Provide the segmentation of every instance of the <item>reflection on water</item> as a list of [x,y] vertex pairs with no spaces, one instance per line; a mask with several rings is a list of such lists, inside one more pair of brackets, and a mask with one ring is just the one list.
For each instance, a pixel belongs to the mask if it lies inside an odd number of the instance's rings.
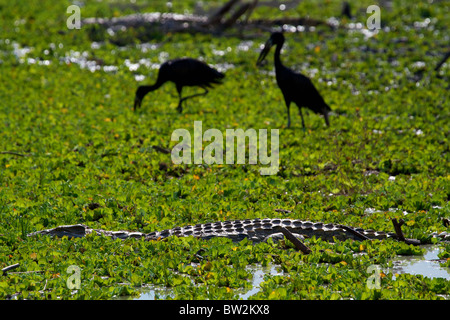
[[260,289],[260,285],[264,280],[264,276],[267,275],[281,275],[284,273],[277,271],[276,265],[271,265],[264,267],[260,265],[252,265],[247,268],[252,271],[253,275],[252,284],[252,288],[249,290],[239,295],[240,300],[241,299],[246,300],[251,296],[257,293]]
[[[442,278],[450,280],[450,268],[441,267],[438,260],[439,247],[435,245],[424,245],[425,252],[423,256],[398,256],[392,260],[394,266],[386,271],[396,274],[406,273],[416,275],[422,275],[431,278]],[[246,268],[253,273],[253,277],[251,280],[252,288],[248,290],[243,289],[240,291],[239,298],[245,300],[249,299],[252,295],[256,294],[260,289],[260,285],[264,280],[264,275],[283,275],[283,272],[278,271],[276,265],[271,265],[264,267],[260,265],[250,265]],[[150,285],[142,290],[141,296],[133,298],[137,300],[151,300],[158,299],[173,298],[171,289],[167,288]],[[121,299],[127,299],[127,297],[122,297]]]
[[[264,275],[282,275],[283,273],[277,271],[276,265],[271,265],[264,267],[260,265],[250,265],[246,267],[248,271],[252,272],[253,276],[252,281],[251,279],[252,288],[248,290],[241,289],[242,293],[238,294],[240,299],[247,300],[251,296],[255,294],[260,290],[259,286],[264,280]],[[168,298],[173,298],[171,289],[167,288],[150,285],[149,287],[142,289],[142,293],[139,297],[133,298],[136,300],[154,300],[157,298],[161,299]],[[128,297],[119,297],[119,299],[128,299]]]
[[406,273],[416,275],[422,275],[426,277],[433,278],[444,278],[450,281],[450,268],[442,267],[440,265],[438,259],[439,248],[434,245],[426,245],[421,247],[425,248],[425,252],[423,256],[400,256],[396,257],[393,261],[394,266],[388,270],[395,274]]
[[[159,287],[151,285],[149,287],[142,289],[142,292],[139,297],[133,297],[133,300],[151,300],[160,299],[173,298],[172,294],[172,290],[171,288]],[[130,299],[130,297],[118,297],[119,300],[126,299]]]

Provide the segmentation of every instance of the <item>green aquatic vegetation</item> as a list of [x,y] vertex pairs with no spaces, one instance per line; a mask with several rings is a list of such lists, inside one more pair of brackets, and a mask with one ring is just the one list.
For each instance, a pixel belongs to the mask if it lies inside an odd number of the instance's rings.
[[444,244],[441,246],[441,250],[442,249],[438,255],[438,257],[440,260],[440,265],[444,267],[450,267],[450,245],[446,244]]
[[[448,10],[442,2],[435,3],[394,0],[390,8],[382,8],[382,30],[371,37],[356,28],[332,30],[322,25],[296,33],[287,33],[282,63],[309,76],[333,110],[330,128],[324,128],[323,119],[305,110],[307,129],[303,133],[297,112],[291,107],[292,129],[286,129],[286,109],[274,76],[272,55],[263,67],[254,66],[261,46],[269,35],[263,33],[244,39],[233,33],[223,37],[205,34],[162,33],[132,27],[115,33],[89,25],[76,30],[66,29],[67,3],[47,1],[16,2],[0,1],[0,153],[0,269],[18,263],[20,267],[0,277],[0,299],[109,299],[116,296],[136,296],[147,286],[170,288],[170,294],[159,293],[159,299],[238,299],[240,292],[250,289],[253,277],[248,265],[275,265],[280,275],[266,275],[254,299],[432,299],[447,295],[449,281],[412,275],[381,274],[381,289],[368,289],[369,265],[379,265],[384,271],[396,255],[422,255],[422,249],[393,241],[350,241],[327,243],[314,238],[304,240],[313,252],[306,256],[294,250],[288,241],[251,244],[247,240],[237,244],[225,239],[200,240],[171,238],[164,241],[116,240],[94,235],[79,239],[28,238],[27,233],[60,225],[82,223],[94,228],[147,232],[198,223],[236,219],[275,217],[339,223],[367,229],[393,231],[391,218],[405,219],[404,235],[428,243],[440,242],[430,234],[448,231],[441,219],[449,216],[448,105],[448,62],[437,74],[431,71],[447,49]],[[247,164],[223,165],[177,165],[157,147],[171,149],[176,143],[169,138],[177,128],[193,129],[194,121],[202,120],[204,128],[280,129],[280,169],[275,176],[260,176],[259,167]],[[182,115],[176,112],[177,94],[173,84],[167,84],[145,98],[142,109],[134,113],[132,107],[136,86],[156,81],[157,66],[165,60],[187,55],[204,60],[227,74],[224,82],[204,96],[189,100]],[[170,9],[165,2],[86,2],[81,11],[82,17],[116,17],[137,12],[195,12],[196,1],[173,1]],[[251,18],[270,18],[308,16],[313,19],[337,17],[342,1],[301,1],[293,7],[259,6]],[[68,288],[69,266],[80,266],[80,289]],[[355,4],[355,21],[365,24],[368,1]],[[448,268],[448,247],[442,245],[441,265]],[[196,88],[186,88],[184,95],[198,92]],[[215,4],[203,3],[205,13]]]

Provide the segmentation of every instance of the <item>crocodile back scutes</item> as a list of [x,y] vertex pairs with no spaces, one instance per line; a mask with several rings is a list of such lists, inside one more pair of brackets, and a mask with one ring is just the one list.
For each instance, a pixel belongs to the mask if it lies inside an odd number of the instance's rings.
[[[325,240],[332,240],[335,238],[340,240],[351,239],[355,239],[358,237],[339,226],[331,223],[314,222],[292,219],[265,218],[263,219],[257,219],[235,220],[219,222],[191,225],[158,231],[153,232],[146,235],[147,240],[154,240],[163,239],[172,236],[182,237],[191,236],[207,239],[214,237],[226,237],[234,240],[238,240],[242,238],[248,238],[253,241],[262,241],[271,235],[280,232],[279,227],[283,227],[287,229],[292,233],[298,236],[323,238]],[[375,238],[380,239],[397,236],[393,233],[380,232],[358,228],[354,230],[369,238]]]

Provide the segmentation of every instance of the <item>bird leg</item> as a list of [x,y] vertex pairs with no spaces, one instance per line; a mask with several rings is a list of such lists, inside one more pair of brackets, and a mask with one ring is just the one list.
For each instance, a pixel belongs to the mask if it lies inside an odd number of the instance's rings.
[[181,113],[182,113],[182,101],[180,97],[179,103],[177,107],[178,112]]
[[329,121],[328,114],[326,111],[324,114],[325,121],[327,126],[329,127],[330,125]]
[[301,117],[303,130],[305,131],[306,127],[305,126],[304,118],[302,112],[301,107],[299,107],[299,113]]
[[179,94],[179,103],[177,109],[179,113],[182,113],[182,101],[183,101],[181,96],[182,94],[182,86],[177,84],[176,86],[178,94]]
[[179,98],[180,96],[179,104],[177,108],[177,109],[181,114],[182,110],[182,102],[190,98],[192,98],[198,96],[206,95],[209,91],[205,88],[202,89],[206,90],[202,93],[199,93],[195,94],[182,98],[181,97],[181,91],[179,91]]
[[287,112],[288,121],[287,128],[289,128],[291,123],[290,114],[290,102],[286,101],[284,102],[286,102]]

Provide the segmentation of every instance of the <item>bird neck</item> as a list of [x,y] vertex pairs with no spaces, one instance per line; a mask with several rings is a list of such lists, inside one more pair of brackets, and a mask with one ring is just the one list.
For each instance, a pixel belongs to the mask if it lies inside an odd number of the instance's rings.
[[274,57],[275,66],[277,67],[282,66],[281,58],[280,57],[281,51],[283,44],[284,43],[278,43],[276,47]]
[[139,92],[141,97],[144,97],[146,94],[159,88],[164,82],[158,79],[156,83],[152,85],[144,85],[139,87]]
[[162,85],[158,83],[156,83],[152,85],[147,85],[141,86],[142,90],[143,93],[146,94],[157,89]]

